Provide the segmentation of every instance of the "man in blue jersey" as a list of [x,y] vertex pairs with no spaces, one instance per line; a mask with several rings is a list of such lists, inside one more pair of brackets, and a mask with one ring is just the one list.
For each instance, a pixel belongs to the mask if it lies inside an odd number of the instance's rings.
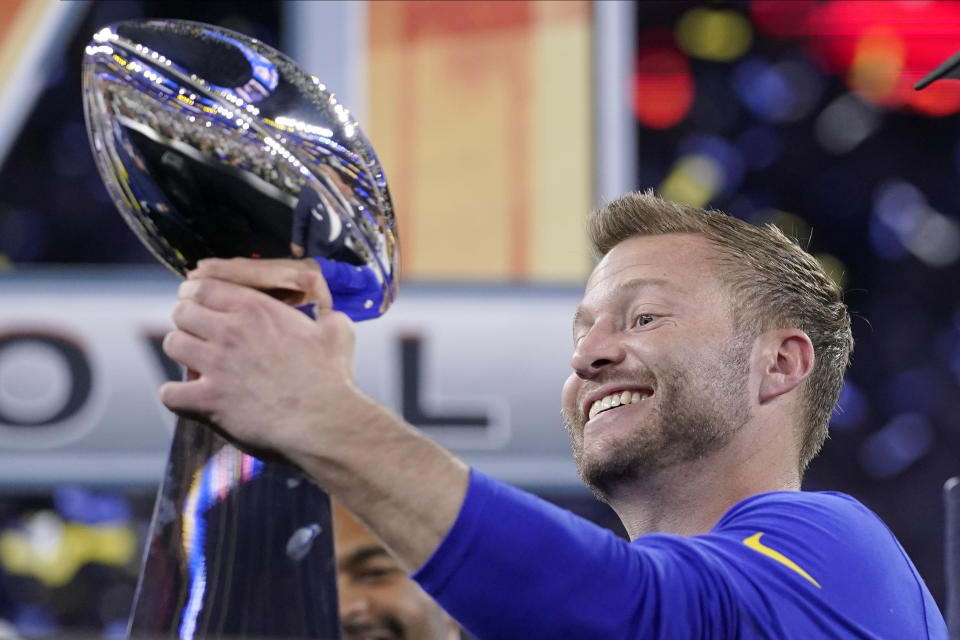
[[[201,416],[247,446],[276,450],[305,470],[370,526],[429,593],[477,638],[946,638],[945,624],[923,582],[891,533],[875,515],[847,495],[799,492],[803,470],[822,445],[852,347],[848,314],[839,289],[812,257],[774,228],[758,228],[720,213],[663,201],[652,194],[631,193],[606,205],[591,216],[591,240],[599,258],[574,317],[572,371],[562,393],[564,418],[580,474],[589,487],[616,510],[630,535],[630,542],[477,472],[361,393],[353,384],[353,330],[347,317],[333,311],[329,288],[313,261],[205,260],[181,287],[175,330],[164,340],[167,354],[199,373],[195,380],[165,384],[160,396],[171,409]],[[258,290],[292,288],[317,301],[320,310],[315,323]]]

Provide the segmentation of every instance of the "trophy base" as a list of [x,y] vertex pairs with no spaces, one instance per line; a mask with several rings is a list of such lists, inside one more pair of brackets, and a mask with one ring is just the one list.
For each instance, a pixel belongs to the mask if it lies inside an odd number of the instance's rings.
[[242,452],[204,425],[182,417],[177,424],[165,476],[159,489],[128,630],[128,638],[196,638],[249,637],[282,638],[340,638],[330,498],[293,467],[264,461]]

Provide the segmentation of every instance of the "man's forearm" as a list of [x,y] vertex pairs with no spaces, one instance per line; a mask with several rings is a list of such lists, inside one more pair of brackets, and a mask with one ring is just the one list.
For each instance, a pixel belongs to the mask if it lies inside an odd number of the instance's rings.
[[[173,318],[178,329],[165,336],[164,349],[170,357],[197,373],[188,380],[168,382],[159,390],[162,401],[171,409],[207,421],[252,450],[278,451],[299,466],[363,520],[412,571],[428,559],[455,521],[464,497],[469,477],[467,466],[358,390],[353,383],[353,323],[343,314],[332,310],[333,297],[315,260],[204,260],[181,286]],[[298,292],[297,302],[314,301],[318,310],[315,321],[263,292],[278,290]]]
[[452,526],[461,508],[469,479],[469,470],[466,464],[423,435],[396,415],[358,392],[355,402],[351,402],[350,419],[354,425],[334,432],[323,428],[323,437],[305,439],[301,446],[287,456],[346,506],[371,528],[410,571],[416,570],[429,558]]

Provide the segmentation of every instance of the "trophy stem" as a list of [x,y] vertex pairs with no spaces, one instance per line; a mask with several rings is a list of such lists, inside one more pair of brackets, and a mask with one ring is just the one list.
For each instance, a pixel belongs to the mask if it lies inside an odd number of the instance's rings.
[[165,474],[159,489],[128,629],[130,638],[201,638],[224,637],[321,638],[338,639],[340,635],[329,497],[293,467],[266,462],[244,453],[206,427],[190,419],[179,418]]

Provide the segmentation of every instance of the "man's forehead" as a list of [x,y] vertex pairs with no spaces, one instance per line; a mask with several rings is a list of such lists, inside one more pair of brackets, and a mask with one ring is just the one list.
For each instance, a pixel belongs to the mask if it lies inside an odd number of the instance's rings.
[[604,280],[632,280],[642,275],[671,282],[681,282],[689,278],[699,279],[708,274],[715,275],[715,263],[708,258],[716,257],[716,250],[707,239],[700,235],[672,233],[657,235],[632,236],[620,242],[609,251],[596,266],[587,280],[587,289]]
[[716,250],[707,238],[694,234],[664,234],[645,236],[634,236],[623,240],[607,253],[594,269],[587,281],[583,298],[574,315],[574,324],[589,318],[593,308],[607,300],[647,290],[666,295],[687,298],[699,296],[706,289],[720,284],[716,258]]

